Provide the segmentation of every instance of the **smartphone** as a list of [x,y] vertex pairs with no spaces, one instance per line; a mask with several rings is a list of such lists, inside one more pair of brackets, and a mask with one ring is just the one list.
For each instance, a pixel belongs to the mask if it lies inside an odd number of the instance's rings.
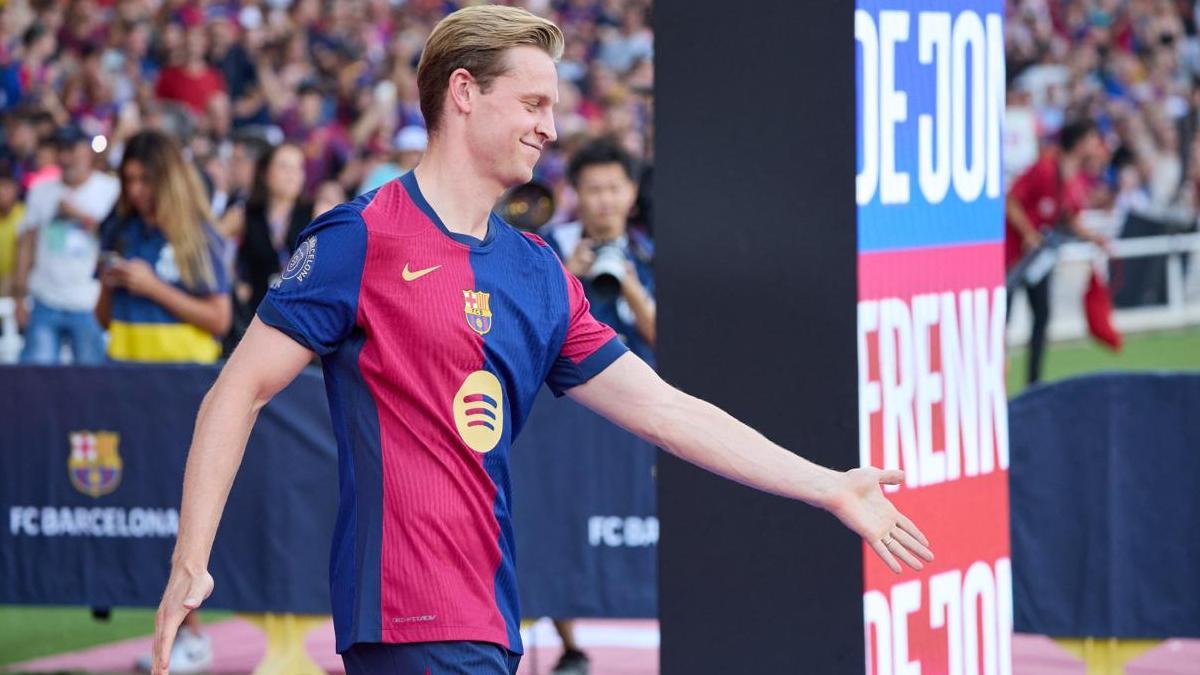
[[103,271],[111,268],[122,261],[120,254],[114,251],[101,251],[99,259],[100,269]]

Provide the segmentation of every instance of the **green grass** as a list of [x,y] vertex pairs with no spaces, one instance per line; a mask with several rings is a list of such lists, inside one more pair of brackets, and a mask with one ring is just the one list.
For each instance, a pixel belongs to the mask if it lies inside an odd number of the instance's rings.
[[[93,619],[89,609],[84,607],[0,606],[0,666],[8,664],[152,634],[154,623],[154,610],[143,608],[115,608],[109,621],[100,622]],[[232,613],[205,610],[202,617],[205,622],[214,622],[230,617]]]
[[[1106,371],[1200,370],[1200,326],[1183,330],[1127,335],[1121,353],[1114,353],[1092,341],[1057,343],[1050,344],[1043,362],[1043,382],[1049,382],[1073,376]],[[1010,396],[1015,396],[1025,387],[1026,351],[1022,349],[1011,351],[1007,383]]]

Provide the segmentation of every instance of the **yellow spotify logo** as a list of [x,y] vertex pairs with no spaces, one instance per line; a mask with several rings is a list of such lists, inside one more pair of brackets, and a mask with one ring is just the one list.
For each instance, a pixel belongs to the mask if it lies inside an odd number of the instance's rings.
[[469,448],[480,453],[487,453],[496,446],[503,434],[503,394],[500,381],[492,373],[481,370],[472,373],[467,377],[455,396],[453,407],[456,426],[460,436]]

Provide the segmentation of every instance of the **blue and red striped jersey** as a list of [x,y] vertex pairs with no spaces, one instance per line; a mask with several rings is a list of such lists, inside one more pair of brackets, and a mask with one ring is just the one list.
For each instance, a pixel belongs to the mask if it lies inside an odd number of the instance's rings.
[[493,214],[483,241],[449,232],[422,195],[412,172],[317,218],[302,235],[298,249],[257,311],[260,318],[321,356],[339,458],[340,505],[332,544],[331,567],[332,608],[339,652],[358,642],[487,641],[521,652],[508,454],[544,381],[557,396],[597,374],[626,351],[611,329],[591,318],[582,287],[541,239],[517,231]]

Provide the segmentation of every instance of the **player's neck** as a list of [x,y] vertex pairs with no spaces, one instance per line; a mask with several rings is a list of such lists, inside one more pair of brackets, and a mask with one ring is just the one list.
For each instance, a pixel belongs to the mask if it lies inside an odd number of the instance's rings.
[[466,161],[455,161],[436,152],[428,152],[414,170],[415,175],[422,194],[449,231],[482,239],[486,236],[489,216],[495,203],[503,193],[503,186],[495,185],[474,175],[470,163]]

